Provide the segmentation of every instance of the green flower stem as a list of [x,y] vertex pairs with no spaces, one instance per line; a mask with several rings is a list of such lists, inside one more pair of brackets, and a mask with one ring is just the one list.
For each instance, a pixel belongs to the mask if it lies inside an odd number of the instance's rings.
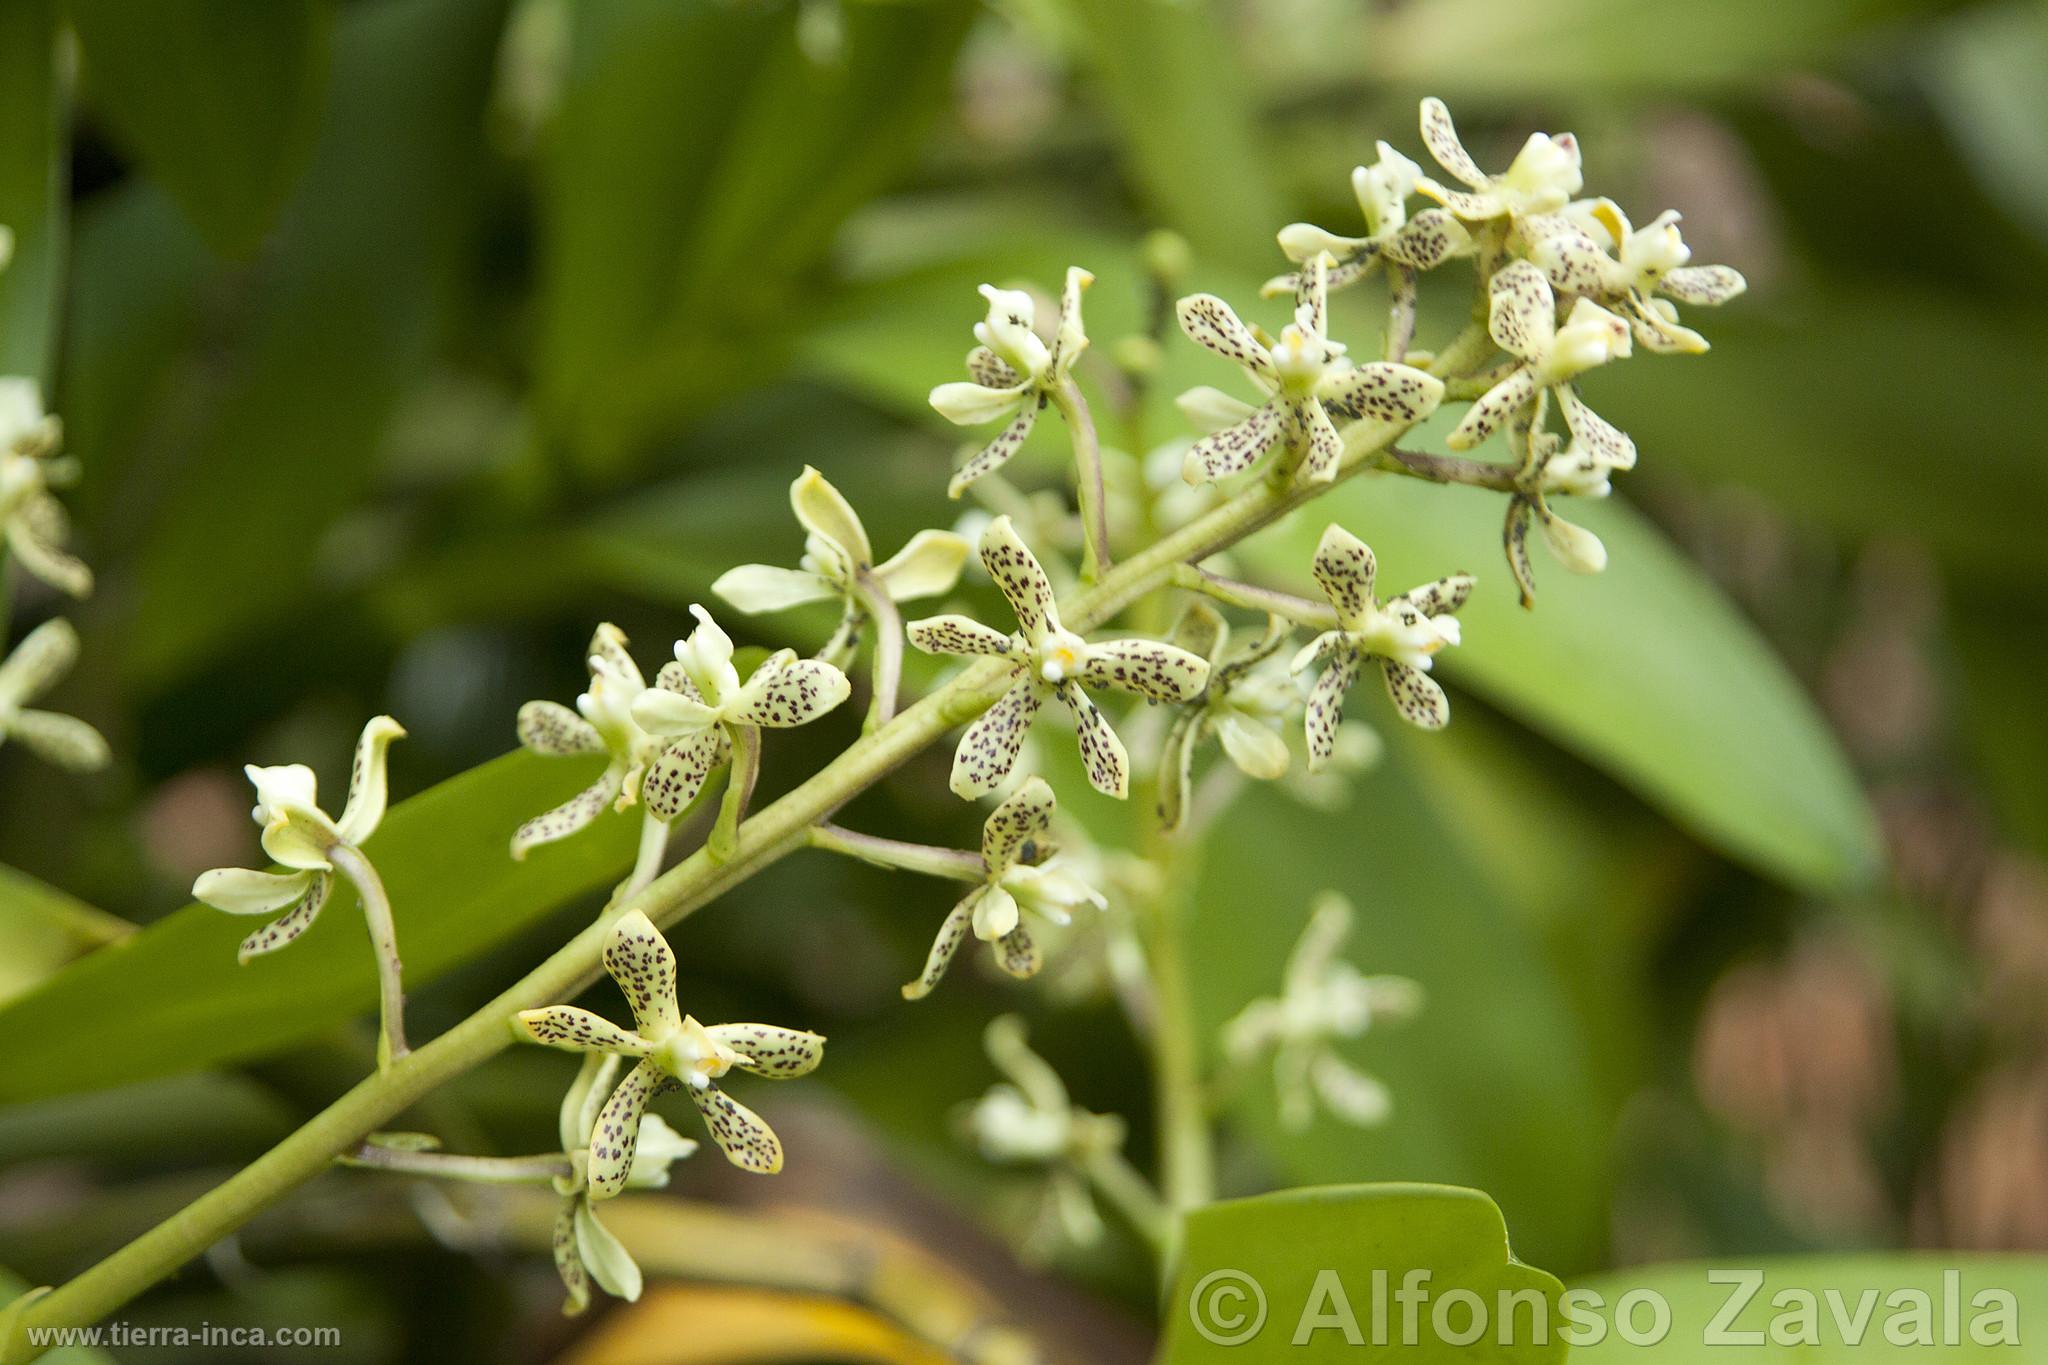
[[1152,1185],[1118,1150],[1110,1149],[1091,1153],[1080,1161],[1080,1169],[1095,1189],[1131,1226],[1145,1241],[1162,1265],[1169,1261],[1175,1233],[1175,1218]]
[[572,1174],[571,1162],[561,1153],[515,1157],[490,1157],[393,1148],[366,1143],[335,1158],[337,1165],[493,1185],[525,1185],[549,1182]]
[[885,724],[895,716],[900,688],[904,638],[904,630],[900,612],[886,588],[876,580],[871,570],[863,568],[858,572],[854,586],[859,601],[871,621],[875,631],[872,668],[873,697],[867,723],[870,730]]
[[744,819],[758,778],[762,742],[759,726],[734,724],[730,729],[733,753],[717,819],[707,839],[707,849],[717,862],[730,859],[735,849],[738,827]]
[[1178,586],[1203,593],[1229,605],[1279,616],[1315,630],[1335,629],[1338,624],[1335,612],[1327,603],[1320,603],[1292,594],[1220,576],[1190,565],[1183,564],[1175,567],[1172,581]]
[[613,897],[614,902],[633,896],[650,884],[659,876],[667,853],[671,826],[644,808],[636,861],[632,871]]
[[[516,1041],[510,1021],[518,1011],[572,999],[596,978],[605,939],[616,918],[638,908],[662,927],[672,925],[807,842],[807,830],[947,733],[993,705],[1007,688],[1012,671],[1006,660],[992,659],[975,664],[880,728],[863,736],[811,778],[737,826],[730,856],[721,861],[700,848],[635,896],[626,897],[475,1014],[357,1085],[254,1162],[180,1211],[25,1308],[15,1320],[18,1328],[90,1324],[111,1313],[308,1180],[421,1097],[493,1056]],[[1083,632],[1100,626],[1170,579],[1173,565],[1205,558],[1257,531],[1326,490],[1260,482],[1121,563],[1064,608],[1070,628]],[[1375,466],[1383,441],[1348,444],[1339,479]],[[0,1344],[0,1363],[34,1358],[17,1331],[16,1340]]]
[[[1150,1037],[1161,1162],[1161,1183],[1167,1208],[1177,1217],[1215,1198],[1215,1164],[1213,1134],[1206,1105],[1200,1042],[1184,945],[1188,884],[1183,874],[1183,856],[1167,851],[1169,879],[1147,917],[1147,958],[1153,989],[1154,1028]],[[1162,1267],[1162,1274],[1171,1274],[1170,1265]]]
[[357,889],[374,952],[380,989],[380,1027],[378,1043],[378,1068],[381,1073],[408,1054],[404,1023],[404,998],[401,963],[391,905],[375,867],[353,846],[338,842],[327,852],[331,864]]
[[1077,496],[1085,543],[1083,578],[1090,582],[1099,582],[1110,569],[1111,563],[1103,469],[1098,436],[1090,410],[1077,385],[1069,378],[1053,392],[1053,400],[1069,430],[1077,471]]
[[1390,447],[1378,456],[1380,467],[1386,470],[1440,484],[1458,484],[1506,492],[1515,492],[1516,467],[1479,459],[1409,451]]
[[987,876],[987,867],[980,855],[964,850],[945,848],[855,832],[829,823],[821,823],[808,830],[807,839],[811,847],[854,857],[875,865],[967,882],[980,882]]

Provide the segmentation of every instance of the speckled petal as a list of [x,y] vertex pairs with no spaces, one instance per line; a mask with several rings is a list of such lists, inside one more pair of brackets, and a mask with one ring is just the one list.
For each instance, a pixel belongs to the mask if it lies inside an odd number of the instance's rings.
[[1657,284],[1658,291],[1682,303],[1711,306],[1724,303],[1746,291],[1746,280],[1739,271],[1727,266],[1707,265],[1703,266],[1686,266],[1671,270]]
[[681,1026],[676,997],[676,960],[670,946],[645,914],[635,909],[620,917],[610,933],[603,954],[603,965],[629,1001],[640,1035],[655,1040],[667,1037]]
[[1474,402],[1459,423],[1445,438],[1445,445],[1454,450],[1470,449],[1484,441],[1500,427],[1525,410],[1538,393],[1533,373],[1525,366],[1518,367]]
[[770,728],[788,728],[805,724],[835,709],[849,698],[852,684],[841,670],[820,659],[797,659],[786,654],[775,656],[757,668],[726,710],[729,719]]
[[1425,729],[1440,729],[1449,722],[1449,704],[1441,686],[1421,670],[1394,660],[1382,659],[1388,693],[1400,716],[1409,723]]
[[1616,471],[1633,469],[1637,460],[1637,449],[1632,439],[1584,404],[1572,386],[1566,385],[1553,389],[1573,439]]
[[563,756],[602,752],[606,746],[597,730],[571,708],[552,701],[538,700],[525,703],[518,712],[517,733],[521,745],[534,752],[551,756]]
[[1373,607],[1376,572],[1376,559],[1370,547],[1343,527],[1332,522],[1321,536],[1312,566],[1313,576],[1331,603],[1345,629],[1357,630]]
[[1213,295],[1197,294],[1179,300],[1176,311],[1181,328],[1190,339],[1269,381],[1275,378],[1275,371],[1269,354],[1226,303]]
[[1540,358],[1549,352],[1556,335],[1556,302],[1552,286],[1542,270],[1527,260],[1516,260],[1496,273],[1489,284],[1489,333],[1500,348],[1525,360]]
[[511,857],[521,861],[532,848],[562,839],[583,829],[605,811],[618,796],[623,785],[624,768],[616,763],[607,767],[597,780],[562,805],[523,823],[511,838]]
[[783,1027],[754,1023],[732,1023],[711,1026],[705,1031],[715,1041],[744,1055],[749,1060],[737,1064],[744,1070],[773,1079],[789,1079],[810,1073],[821,1063],[826,1039],[820,1034]]
[[1333,652],[1311,691],[1305,706],[1305,729],[1308,753],[1307,767],[1311,773],[1320,771],[1335,753],[1337,731],[1342,722],[1345,697],[1357,678],[1362,660],[1354,648],[1342,648]]
[[1089,685],[1104,687],[1146,698],[1151,701],[1188,702],[1199,696],[1208,682],[1211,667],[1206,659],[1173,645],[1142,638],[1132,638],[1091,642],[1078,676]]
[[1328,273],[1332,258],[1330,253],[1320,251],[1312,254],[1297,274],[1294,295],[1297,323],[1307,331],[1319,337],[1327,333],[1327,316]]
[[1183,478],[1192,485],[1219,480],[1248,469],[1267,453],[1282,433],[1286,410],[1279,402],[1268,402],[1235,424],[1197,440],[1188,450],[1183,460]]
[[1435,411],[1443,396],[1444,386],[1439,379],[1411,366],[1392,362],[1373,361],[1328,378],[1317,387],[1317,396],[1332,413],[1349,421],[1369,419],[1393,425],[1408,425],[1423,420]]
[[576,1216],[584,1201],[580,1197],[563,1200],[553,1229],[552,1248],[555,1264],[567,1295],[562,1308],[563,1316],[576,1316],[587,1310],[590,1298],[589,1281],[577,1244]]
[[607,622],[596,627],[587,648],[587,656],[601,660],[606,669],[635,687],[641,685],[644,676],[630,654],[627,638],[622,630],[614,624]]
[[1002,656],[1010,653],[1015,644],[1013,636],[958,614],[948,614],[913,621],[905,628],[909,641],[919,649],[930,654]]
[[649,811],[658,819],[672,821],[694,801],[711,774],[730,758],[730,742],[723,728],[714,728],[678,741],[664,749],[649,768],[642,782],[641,794]]
[[1080,752],[1091,784],[1100,792],[1118,799],[1124,799],[1128,793],[1129,769],[1127,753],[1121,741],[1102,712],[1076,683],[1069,681],[1060,686],[1059,696],[1074,716],[1078,731]]
[[1487,189],[1490,179],[1477,165],[1462,144],[1447,106],[1437,97],[1428,97],[1421,101],[1419,122],[1422,139],[1433,157],[1444,170],[1473,189]]
[[[1420,211],[1389,236],[1381,247],[1382,254],[1391,260],[1415,270],[1430,270],[1467,249],[1471,241],[1469,232],[1453,215],[1441,209],[1432,208]],[[1342,286],[1334,271],[1329,286],[1334,289]]]
[[1475,586],[1475,579],[1470,574],[1458,573],[1449,575],[1401,594],[1399,599],[1410,603],[1425,616],[1432,617],[1456,613],[1466,604]]
[[1510,569],[1519,589],[1520,604],[1526,609],[1532,608],[1535,596],[1533,569],[1528,550],[1527,540],[1534,505],[1528,497],[1518,494],[1510,498],[1503,530],[1503,545]]
[[1341,464],[1344,443],[1321,402],[1311,398],[1297,401],[1292,408],[1293,426],[1306,437],[1306,448],[1296,476],[1305,485],[1327,484],[1334,480]]
[[1525,220],[1523,230],[1530,239],[1529,259],[1544,271],[1556,289],[1571,294],[1598,296],[1611,292],[1610,281],[1618,266],[1603,244],[1577,223],[1562,215],[1543,215]]
[[1037,640],[1046,630],[1060,628],[1052,586],[1039,562],[1018,535],[1008,515],[996,517],[984,530],[980,542],[980,556],[988,573],[1010,603],[1026,639]]
[[953,907],[942,924],[929,952],[923,969],[917,979],[901,987],[901,994],[906,1001],[926,998],[942,979],[952,959],[969,930],[975,903],[985,893],[981,887],[977,889]]
[[703,1089],[685,1087],[705,1118],[710,1134],[734,1165],[755,1174],[773,1174],[779,1172],[783,1163],[782,1146],[772,1130],[757,1114],[727,1096],[716,1086]]
[[599,1052],[638,1057],[647,1055],[652,1046],[647,1040],[590,1011],[567,1005],[555,1005],[522,1011],[516,1016],[519,1026],[531,1040],[542,1045],[578,1052]]
[[643,1058],[621,1081],[600,1112],[591,1135],[587,1177],[590,1199],[597,1200],[613,1198],[626,1188],[637,1145],[639,1125],[647,1104],[666,1078],[652,1058]]
[[1051,363],[1055,374],[1064,377],[1073,367],[1089,344],[1082,313],[1082,294],[1094,281],[1094,274],[1078,266],[1068,268],[1064,277],[1057,329],[1051,353]]
[[1008,933],[1000,937],[994,945],[997,964],[1009,976],[1019,979],[1029,979],[1040,971],[1043,961],[1042,953],[1026,927],[1020,924]]
[[80,643],[76,630],[67,620],[57,618],[45,622],[29,632],[0,665],[0,708],[20,705],[42,694],[70,669],[78,658]]
[[976,346],[967,356],[966,365],[971,378],[977,385],[987,389],[1010,390],[1019,387],[1024,381],[1022,376],[986,346]]
[[314,871],[301,898],[286,913],[243,940],[238,951],[238,961],[244,963],[254,958],[280,949],[296,939],[314,922],[329,896],[334,881],[331,873]]
[[977,480],[1000,469],[1019,451],[1032,430],[1045,402],[1042,397],[1026,399],[1013,419],[991,440],[967,460],[952,476],[947,487],[947,497],[957,499]]
[[1000,873],[1016,861],[1020,850],[1028,841],[1041,837],[1049,830],[1056,803],[1052,789],[1043,779],[1033,776],[995,809],[984,823],[981,839],[982,857],[991,874]]
[[956,749],[949,782],[950,789],[964,799],[974,800],[989,793],[1011,773],[1031,723],[1043,703],[1044,695],[1035,682],[1027,678],[1017,683],[967,729]]

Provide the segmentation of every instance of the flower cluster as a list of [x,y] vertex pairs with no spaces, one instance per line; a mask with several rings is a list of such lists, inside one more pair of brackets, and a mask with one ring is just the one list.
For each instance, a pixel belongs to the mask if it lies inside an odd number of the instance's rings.
[[1422,1004],[1420,987],[1404,977],[1366,975],[1337,955],[1351,932],[1354,911],[1344,898],[1331,892],[1319,902],[1288,960],[1280,996],[1254,1000],[1224,1026],[1224,1049],[1232,1063],[1241,1067],[1271,1059],[1282,1123],[1291,1129],[1305,1128],[1312,1121],[1317,1101],[1336,1117],[1363,1127],[1384,1122],[1392,1107],[1384,1084],[1351,1066],[1334,1044],[1362,1036],[1376,1020],[1398,1021],[1412,1016]]
[[92,570],[63,547],[68,533],[68,515],[51,490],[71,485],[79,475],[77,460],[56,455],[63,431],[58,419],[44,411],[38,385],[31,379],[19,376],[0,378],[0,545],[31,575],[72,596],[82,598],[92,593]]

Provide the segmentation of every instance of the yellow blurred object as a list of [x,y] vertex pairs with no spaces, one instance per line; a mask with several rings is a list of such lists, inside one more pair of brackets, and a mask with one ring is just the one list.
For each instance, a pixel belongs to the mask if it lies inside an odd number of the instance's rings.
[[878,1314],[837,1300],[745,1288],[712,1286],[662,1286],[651,1288],[641,1300],[610,1315],[558,1360],[556,1365],[715,1365],[821,1359],[874,1362],[878,1365],[947,1365],[953,1358],[940,1349],[920,1341]]

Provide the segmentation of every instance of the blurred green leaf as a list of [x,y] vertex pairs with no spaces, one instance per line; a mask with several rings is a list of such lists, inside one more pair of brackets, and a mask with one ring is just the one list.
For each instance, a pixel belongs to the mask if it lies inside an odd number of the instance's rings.
[[944,106],[955,51],[975,11],[967,0],[911,5],[864,5],[847,11],[843,61],[821,65],[800,51],[792,6],[732,6],[705,0],[582,0],[576,5],[567,88],[551,138],[541,213],[544,238],[539,355],[541,405],[581,459],[600,469],[616,467],[647,434],[772,371],[780,338],[808,319],[808,280],[842,220],[911,164],[923,126]]
[[303,603],[313,590],[312,565],[323,531],[355,504],[369,484],[377,442],[400,396],[428,358],[455,284],[451,274],[468,227],[485,154],[480,120],[502,20],[503,0],[380,0],[352,8],[338,27],[334,71],[317,151],[262,269],[218,389],[158,416],[160,425],[183,424],[174,442],[187,460],[155,507],[155,526],[138,553],[140,594],[125,661],[132,680],[160,683],[230,639]]
[[[79,1346],[67,1346],[51,1350],[38,1358],[48,1365],[115,1365],[114,1358],[101,1350]],[[6,1267],[0,1267],[0,1344],[4,1344],[9,1326],[6,1316],[9,1302],[32,1286]]]
[[[2002,1364],[2025,1359],[2037,1323],[2048,1310],[2048,1258],[1947,1253],[1763,1259],[1637,1267],[1572,1283],[1572,1291],[1598,1294],[1605,1307],[1596,1317],[1610,1326],[1602,1341],[1575,1346],[1571,1359],[1584,1365],[1641,1360],[1647,1352],[1615,1331],[1616,1307],[1629,1292],[1641,1290],[1669,1306],[1669,1328],[1648,1353],[1661,1365],[1850,1365],[1940,1359],[1946,1365]],[[2007,1344],[1997,1344],[1996,1301],[1977,1304],[1977,1295],[1995,1290],[2012,1297]],[[1637,1306],[1632,1327],[1640,1335],[1652,1325],[1652,1309]],[[1928,1335],[1919,1337],[1915,1314]]]
[[[1500,1330],[1505,1312],[1521,1327],[1539,1312],[1555,1322],[1562,1287],[1554,1277],[1514,1259],[1501,1212],[1485,1194],[1469,1189],[1411,1183],[1312,1187],[1209,1205],[1188,1214],[1180,1270],[1167,1304],[1164,1360],[1173,1364],[1244,1359],[1345,1361],[1374,1356],[1418,1362],[1490,1362],[1494,1365],[1534,1365],[1565,1360],[1568,1347],[1552,1333],[1541,1346]],[[1429,1300],[1412,1313],[1391,1297],[1418,1271]],[[1470,1341],[1458,1341],[1472,1319],[1467,1295],[1475,1296],[1487,1328]],[[1438,1313],[1438,1301],[1459,1294],[1453,1312]]]
[[[0,1036],[14,1039],[20,1051],[0,1077],[1,1104],[198,1070],[229,1061],[272,1054],[373,1009],[376,991],[373,965],[355,897],[339,888],[313,927],[287,949],[238,966],[236,945],[262,921],[191,904],[117,945],[77,962],[30,994],[0,1010]],[[621,876],[630,864],[638,821],[623,817],[606,820],[577,838],[536,850],[523,864],[507,856],[508,838],[520,822],[566,799],[596,775],[589,761],[540,758],[520,750],[449,780],[395,806],[366,848],[392,895],[408,992],[413,992],[554,909]]]
[[11,1000],[27,991],[68,962],[92,950],[123,938],[136,926],[89,905],[12,867],[0,865],[0,1002]]
[[0,223],[13,233],[13,259],[0,273],[0,374],[34,376],[47,388],[51,377],[58,307],[63,288],[65,207],[68,176],[64,144],[69,128],[56,75],[57,29],[55,0],[0,0],[0,129]]
[[1288,1132],[1279,1122],[1269,1067],[1249,1074],[1231,1110],[1288,1183],[1320,1183],[1372,1177],[1482,1184],[1510,1211],[1528,1248],[1548,1265],[1594,1265],[1603,1239],[1604,1109],[1592,1077],[1588,1039],[1530,927],[1489,887],[1430,808],[1398,754],[1390,754],[1340,807],[1325,810],[1303,807],[1273,784],[1254,784],[1241,794],[1201,850],[1187,940],[1201,1035],[1211,1039],[1248,1001],[1278,993],[1286,959],[1318,894],[1333,888],[1353,901],[1358,921],[1344,954],[1368,973],[1396,973],[1420,981],[1427,996],[1420,1016],[1397,1028],[1375,1029],[1345,1056],[1391,1088],[1395,1110],[1386,1125],[1364,1130],[1324,1117],[1303,1133]]
[[73,0],[69,14],[84,58],[89,103],[150,177],[171,195],[216,251],[235,257],[252,252],[271,225],[311,151],[327,69],[332,12],[328,0]]
[[[1280,532],[1255,539],[1239,555],[1268,573],[1305,586],[1314,544],[1328,522],[1342,523],[1375,546],[1383,595],[1459,570],[1477,571],[1481,585],[1462,615],[1467,643],[1443,656],[1444,671],[1504,710],[1596,763],[1710,843],[1800,888],[1834,892],[1868,882],[1882,861],[1874,815],[1826,723],[1782,663],[1718,590],[1642,517],[1620,502],[1574,504],[1569,513],[1602,536],[1611,557],[1607,572],[1587,579],[1567,574],[1535,546],[1541,590],[1535,611],[1522,611],[1500,555],[1500,495],[1383,475],[1346,485]],[[1375,689],[1360,688],[1354,713],[1376,718],[1389,715]]]
[[1121,151],[1156,225],[1179,230],[1203,256],[1251,268],[1267,267],[1273,257],[1273,234],[1285,219],[1259,139],[1259,118],[1248,76],[1212,0],[1126,0],[1108,4],[1079,0],[1070,6],[1102,96],[1116,127]]

